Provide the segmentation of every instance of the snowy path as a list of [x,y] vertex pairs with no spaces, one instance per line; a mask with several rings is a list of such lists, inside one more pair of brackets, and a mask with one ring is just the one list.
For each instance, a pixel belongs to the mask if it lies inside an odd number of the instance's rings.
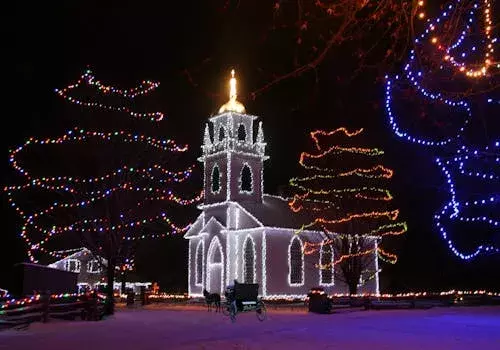
[[438,308],[427,310],[363,311],[324,315],[319,315],[296,312],[270,311],[266,321],[260,323],[252,313],[238,315],[235,325],[220,314],[189,310],[121,310],[111,319],[100,322],[54,322],[46,324],[35,323],[26,331],[0,331],[0,349],[17,350],[25,349],[74,350],[130,350],[195,349],[347,349],[423,349],[427,350],[438,349],[500,349],[500,307],[464,308]]

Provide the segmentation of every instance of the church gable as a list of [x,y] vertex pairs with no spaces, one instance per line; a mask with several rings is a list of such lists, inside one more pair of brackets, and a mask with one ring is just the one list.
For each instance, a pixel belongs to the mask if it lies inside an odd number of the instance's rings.
[[208,233],[212,235],[214,235],[219,233],[223,230],[225,230],[225,226],[220,223],[215,217],[211,217],[205,225],[200,231],[202,233]]
[[190,227],[184,236],[184,238],[188,239],[191,238],[198,236],[198,235],[201,231],[202,227],[203,229],[204,213],[200,214],[196,220]]

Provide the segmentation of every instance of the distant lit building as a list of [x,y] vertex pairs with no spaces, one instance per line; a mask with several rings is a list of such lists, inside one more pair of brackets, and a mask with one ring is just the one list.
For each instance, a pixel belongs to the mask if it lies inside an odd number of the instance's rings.
[[[80,290],[106,287],[107,283],[106,276],[107,260],[96,256],[88,249],[84,247],[72,250],[71,254],[47,266],[68,271],[78,273],[77,284]],[[140,287],[150,288],[152,284],[151,282],[125,282],[125,288],[133,289],[137,294],[140,290]],[[120,290],[122,285],[120,281],[114,281],[114,290]]]
[[105,271],[107,264],[107,260],[95,256],[91,251],[86,248],[81,248],[74,250],[74,252],[62,259],[48,265],[50,267],[68,271],[78,273],[78,286],[88,285],[91,289],[97,284],[105,281]]

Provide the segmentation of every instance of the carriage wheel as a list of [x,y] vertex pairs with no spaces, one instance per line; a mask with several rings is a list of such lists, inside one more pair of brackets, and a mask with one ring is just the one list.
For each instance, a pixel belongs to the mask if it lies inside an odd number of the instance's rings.
[[258,301],[256,309],[256,315],[259,320],[259,321],[263,321],[267,318],[267,314],[266,309],[264,302],[260,300],[261,301]]
[[230,304],[229,313],[230,317],[232,322],[234,323],[236,320],[236,315],[237,311],[236,308],[236,304],[237,303],[233,302]]

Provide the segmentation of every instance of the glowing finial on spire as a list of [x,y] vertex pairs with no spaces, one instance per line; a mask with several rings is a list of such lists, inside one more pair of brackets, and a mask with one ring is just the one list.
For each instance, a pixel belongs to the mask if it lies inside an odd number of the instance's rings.
[[229,101],[222,106],[221,106],[219,110],[219,114],[225,112],[232,111],[240,113],[245,113],[245,107],[238,101],[237,100],[237,88],[236,90],[237,81],[235,77],[235,71],[234,68],[231,72],[231,78],[229,82]]
[[229,99],[231,101],[236,101],[237,95],[236,84],[236,82],[237,84],[235,76],[234,78],[235,72],[234,68],[231,72],[230,86]]

